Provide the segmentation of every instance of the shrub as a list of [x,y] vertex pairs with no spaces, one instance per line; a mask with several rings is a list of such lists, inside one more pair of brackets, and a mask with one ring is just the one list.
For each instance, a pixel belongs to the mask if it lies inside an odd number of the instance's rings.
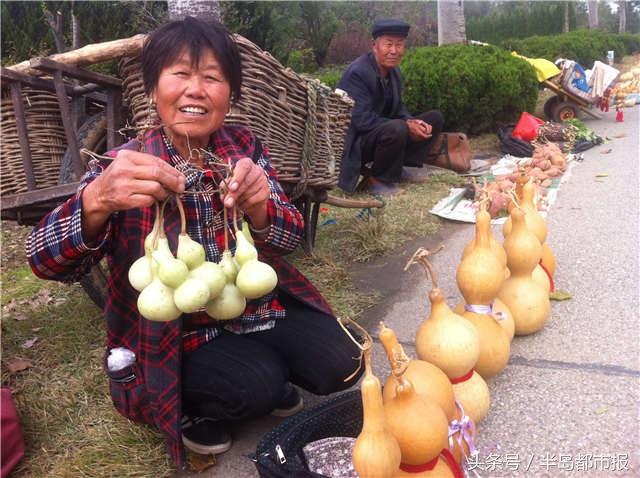
[[616,57],[620,58],[625,55],[640,50],[640,34],[614,34],[599,30],[577,30],[557,35],[541,36],[535,36],[519,40],[507,40],[501,43],[504,49],[513,50],[525,56],[535,58],[544,58],[554,62],[557,58],[564,58],[574,60],[589,69],[595,60],[606,61],[607,51],[613,49],[616,53]]
[[313,72],[317,70],[318,66],[315,60],[312,48],[303,48],[305,49],[294,50],[290,52],[287,61],[287,66],[299,73],[306,72]]
[[314,76],[320,80],[323,83],[333,89],[335,89],[343,73],[346,69],[348,65],[335,65],[328,67],[324,68],[314,74]]
[[622,42],[624,46],[625,52],[624,54],[629,55],[634,54],[640,52],[640,34],[625,33],[617,35]]
[[514,121],[524,110],[533,111],[538,93],[538,83],[532,66],[527,62],[497,47],[487,46],[448,45],[439,47],[424,47],[408,50],[400,65],[404,78],[403,100],[408,109],[414,114],[434,109],[440,110],[444,115],[446,128],[477,133],[492,130],[495,123]]

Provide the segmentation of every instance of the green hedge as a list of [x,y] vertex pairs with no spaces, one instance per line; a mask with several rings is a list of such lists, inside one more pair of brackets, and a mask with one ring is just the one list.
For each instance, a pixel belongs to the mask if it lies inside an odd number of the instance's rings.
[[513,39],[502,42],[501,46],[510,51],[515,51],[522,55],[534,58],[544,58],[554,62],[557,58],[564,58],[576,61],[586,68],[591,68],[595,60],[606,61],[607,51],[614,50],[616,58],[621,58],[625,55],[631,54],[640,50],[640,34],[614,34],[599,30],[578,30],[557,35],[541,36],[535,36],[523,39]]
[[324,84],[334,89],[336,88],[342,76],[348,65],[332,65],[332,66],[324,68],[314,74],[314,76],[320,80]]
[[495,123],[515,121],[524,110],[533,111],[538,95],[538,84],[533,67],[527,62],[499,48],[492,46],[449,45],[438,47],[423,47],[407,50],[400,66],[404,79],[403,101],[411,113],[416,114],[433,109],[441,110],[445,118],[445,128],[451,130],[461,130],[473,133],[493,131]]

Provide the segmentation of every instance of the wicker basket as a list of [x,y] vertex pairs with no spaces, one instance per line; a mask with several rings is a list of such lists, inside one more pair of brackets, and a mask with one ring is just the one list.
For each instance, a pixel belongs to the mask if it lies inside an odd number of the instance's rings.
[[[66,149],[66,138],[56,95],[52,93],[33,89],[25,86],[22,91],[25,116],[32,159],[34,175],[37,189],[56,185],[61,162]],[[2,96],[0,106],[0,167],[2,174],[0,181],[1,196],[28,191],[27,183],[23,165],[15,114],[10,95],[5,91]]]
[[[284,67],[270,55],[245,38],[235,35],[243,63],[242,100],[233,106],[226,119],[227,124],[238,124],[248,126],[269,149],[271,160],[278,173],[280,181],[290,186],[290,195],[294,199],[302,194],[307,187],[332,188],[337,182],[346,131],[349,126],[353,101],[346,96],[340,95],[316,80],[307,79]],[[120,73],[124,86],[124,102],[129,104],[132,124],[137,129],[149,124],[150,114],[155,120],[155,112],[150,109],[149,101],[144,92],[140,64],[138,58],[123,58],[120,64]]]

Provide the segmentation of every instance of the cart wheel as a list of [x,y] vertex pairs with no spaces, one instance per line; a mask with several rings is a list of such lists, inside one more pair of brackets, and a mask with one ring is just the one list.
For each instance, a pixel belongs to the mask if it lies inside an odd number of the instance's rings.
[[544,114],[547,119],[552,120],[554,119],[553,112],[559,101],[559,99],[557,96],[553,96],[546,101],[543,108]]
[[559,102],[554,109],[553,116],[554,121],[561,123],[564,121],[576,118],[577,114],[576,108],[574,104],[569,102]]
[[[78,144],[80,148],[85,148],[100,154],[105,152],[106,146],[106,115],[102,112],[87,119],[83,125],[79,128],[77,135]],[[107,293],[107,274],[106,267],[101,262],[94,265],[88,273],[81,277],[78,281],[87,295],[100,309],[104,309]],[[71,154],[67,149],[62,161],[59,178],[59,184],[65,184],[73,181],[73,162]]]

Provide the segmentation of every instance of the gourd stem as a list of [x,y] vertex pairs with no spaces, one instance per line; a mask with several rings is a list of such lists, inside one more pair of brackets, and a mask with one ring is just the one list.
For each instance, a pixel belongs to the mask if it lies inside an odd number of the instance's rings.
[[[349,338],[360,350],[359,364],[357,368],[353,373],[346,377],[343,381],[347,382],[353,378],[358,373],[362,367],[364,357],[366,367],[367,352],[369,355],[373,345],[373,341],[368,331],[361,326],[356,322],[350,319],[346,319],[338,318],[337,321],[340,326]],[[348,330],[343,323],[343,321],[347,321],[351,325],[356,327],[363,335],[364,339],[364,343],[360,344],[352,335]]]
[[227,209],[223,204],[223,218],[224,242],[225,250],[229,250],[228,239],[228,233],[227,228],[228,216]]
[[166,203],[166,199],[162,203],[156,202],[156,219],[154,225],[155,230],[152,243],[152,250],[156,250],[158,245],[158,240],[165,237],[164,226],[164,210]]
[[386,327],[385,324],[381,320],[379,336],[388,358],[392,370],[392,374],[397,378],[401,377],[408,367],[410,359],[406,354],[400,343],[398,342],[394,332]]
[[237,233],[239,229],[238,226],[237,211],[237,207],[235,203],[234,202],[233,211],[233,227],[236,233]]
[[[413,255],[410,260],[406,264],[404,269],[405,271],[412,265],[416,263],[420,263],[424,267],[426,276],[431,279],[432,283],[432,288],[435,289],[438,287],[437,281],[437,277],[430,263],[427,258],[428,256],[433,254],[428,250],[424,248],[419,248]],[[445,246],[441,245],[434,253],[439,251]]]
[[514,192],[513,190],[512,190],[508,192],[508,194],[514,204],[518,209],[522,209],[518,198]]
[[181,235],[186,235],[186,216],[183,204],[181,199],[177,194],[175,198],[180,213],[181,223]]
[[160,208],[160,203],[159,201],[155,201],[155,217],[154,222],[151,233],[152,233],[151,239],[151,243],[152,249],[155,249],[157,240],[158,229],[159,225],[161,211]]

